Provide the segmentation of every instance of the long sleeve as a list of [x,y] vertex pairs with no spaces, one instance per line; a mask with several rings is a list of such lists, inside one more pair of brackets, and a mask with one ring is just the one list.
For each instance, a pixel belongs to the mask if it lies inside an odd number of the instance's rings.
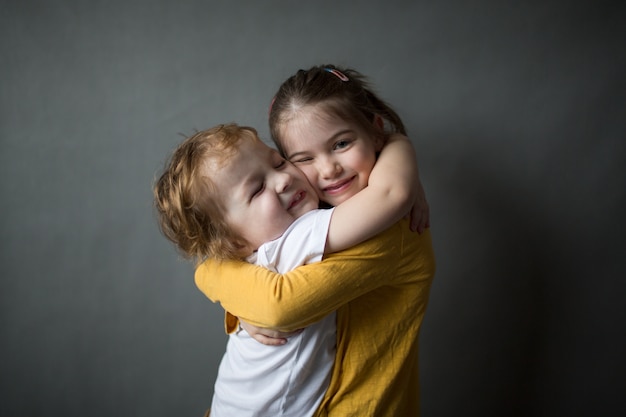
[[241,262],[206,262],[196,270],[196,284],[211,300],[221,303],[225,309],[255,325],[288,330],[303,327],[323,317],[333,310],[337,311],[337,350],[330,385],[315,416],[341,417],[349,415],[384,417],[419,415],[419,397],[418,336],[427,306],[431,284],[435,273],[436,265],[429,228],[420,235],[410,232],[407,221],[401,221],[373,239],[348,250],[330,256],[321,262],[303,266],[283,275]]
[[358,297],[384,285],[389,285],[397,274],[395,273],[402,254],[402,238],[398,239],[397,227],[408,227],[402,223],[359,245],[342,252],[330,255],[321,262],[303,266],[284,274],[274,273],[264,268],[237,261],[207,261],[198,267],[195,274],[196,285],[210,300],[220,303],[226,310],[252,324],[263,327],[287,330],[300,328],[315,322],[328,314]]

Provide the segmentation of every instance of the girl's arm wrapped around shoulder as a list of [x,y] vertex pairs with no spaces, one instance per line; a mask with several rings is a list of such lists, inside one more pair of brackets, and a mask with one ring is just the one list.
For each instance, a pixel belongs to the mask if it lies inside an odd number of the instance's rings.
[[320,262],[302,266],[284,274],[275,273],[261,267],[238,261],[225,261],[207,260],[197,268],[195,275],[196,286],[213,302],[218,302],[229,312],[247,322],[260,327],[289,331],[310,325],[354,299],[380,286],[389,284],[389,280],[393,278],[401,251],[398,247],[400,228],[407,226],[399,223],[374,238],[347,250],[330,255]]

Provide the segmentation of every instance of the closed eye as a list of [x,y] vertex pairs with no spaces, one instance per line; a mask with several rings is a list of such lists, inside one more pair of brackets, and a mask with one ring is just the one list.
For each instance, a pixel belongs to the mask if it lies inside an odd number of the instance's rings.
[[252,193],[250,199],[251,200],[260,195],[264,191],[265,187],[265,183],[260,183],[259,186],[258,186],[254,188]]
[[310,162],[314,159],[311,157],[301,157],[290,161],[294,164],[298,164]]

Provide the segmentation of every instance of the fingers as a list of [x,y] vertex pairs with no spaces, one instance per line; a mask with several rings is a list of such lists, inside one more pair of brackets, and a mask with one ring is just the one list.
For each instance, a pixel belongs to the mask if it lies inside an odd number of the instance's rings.
[[424,230],[427,214],[423,207],[422,210],[420,214],[419,221],[417,228],[418,233],[420,233],[421,234]]
[[430,227],[430,215],[429,208],[424,189],[418,178],[415,200],[410,212],[410,230],[422,234],[426,228]]
[[412,232],[418,231],[418,233],[421,233],[419,229],[421,220],[421,213],[419,209],[416,210],[416,207],[413,207],[411,214],[411,217],[410,228]]
[[278,346],[283,345],[288,342],[288,338],[298,334],[304,330],[300,329],[292,332],[282,332],[274,330],[257,327],[250,324],[240,319],[240,327],[248,333],[253,339],[262,344],[269,346]]
[[424,230],[430,227],[429,208],[427,203],[423,202],[421,206],[415,205],[412,208],[410,214],[410,227],[411,231],[416,232],[420,234],[424,232]]
[[417,204],[412,207],[411,211],[410,220],[410,230],[414,232],[422,233],[424,229],[424,222],[425,224],[423,208]]
[[256,334],[251,336],[258,342],[265,345],[270,346],[279,346],[283,345],[287,343],[287,339],[285,338],[274,338],[270,337],[260,334]]
[[300,329],[293,332],[285,332],[273,331],[266,329],[262,329],[265,334],[258,332],[249,333],[251,337],[260,343],[270,346],[278,346],[283,345],[287,343],[289,337],[295,336],[303,331],[303,329]]

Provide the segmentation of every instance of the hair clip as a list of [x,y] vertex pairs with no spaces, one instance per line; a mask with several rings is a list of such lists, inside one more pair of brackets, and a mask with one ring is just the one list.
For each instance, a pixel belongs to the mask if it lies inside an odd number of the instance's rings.
[[339,78],[340,80],[345,82],[349,81],[348,77],[338,70],[336,69],[328,68],[324,68],[325,71],[333,74]]

